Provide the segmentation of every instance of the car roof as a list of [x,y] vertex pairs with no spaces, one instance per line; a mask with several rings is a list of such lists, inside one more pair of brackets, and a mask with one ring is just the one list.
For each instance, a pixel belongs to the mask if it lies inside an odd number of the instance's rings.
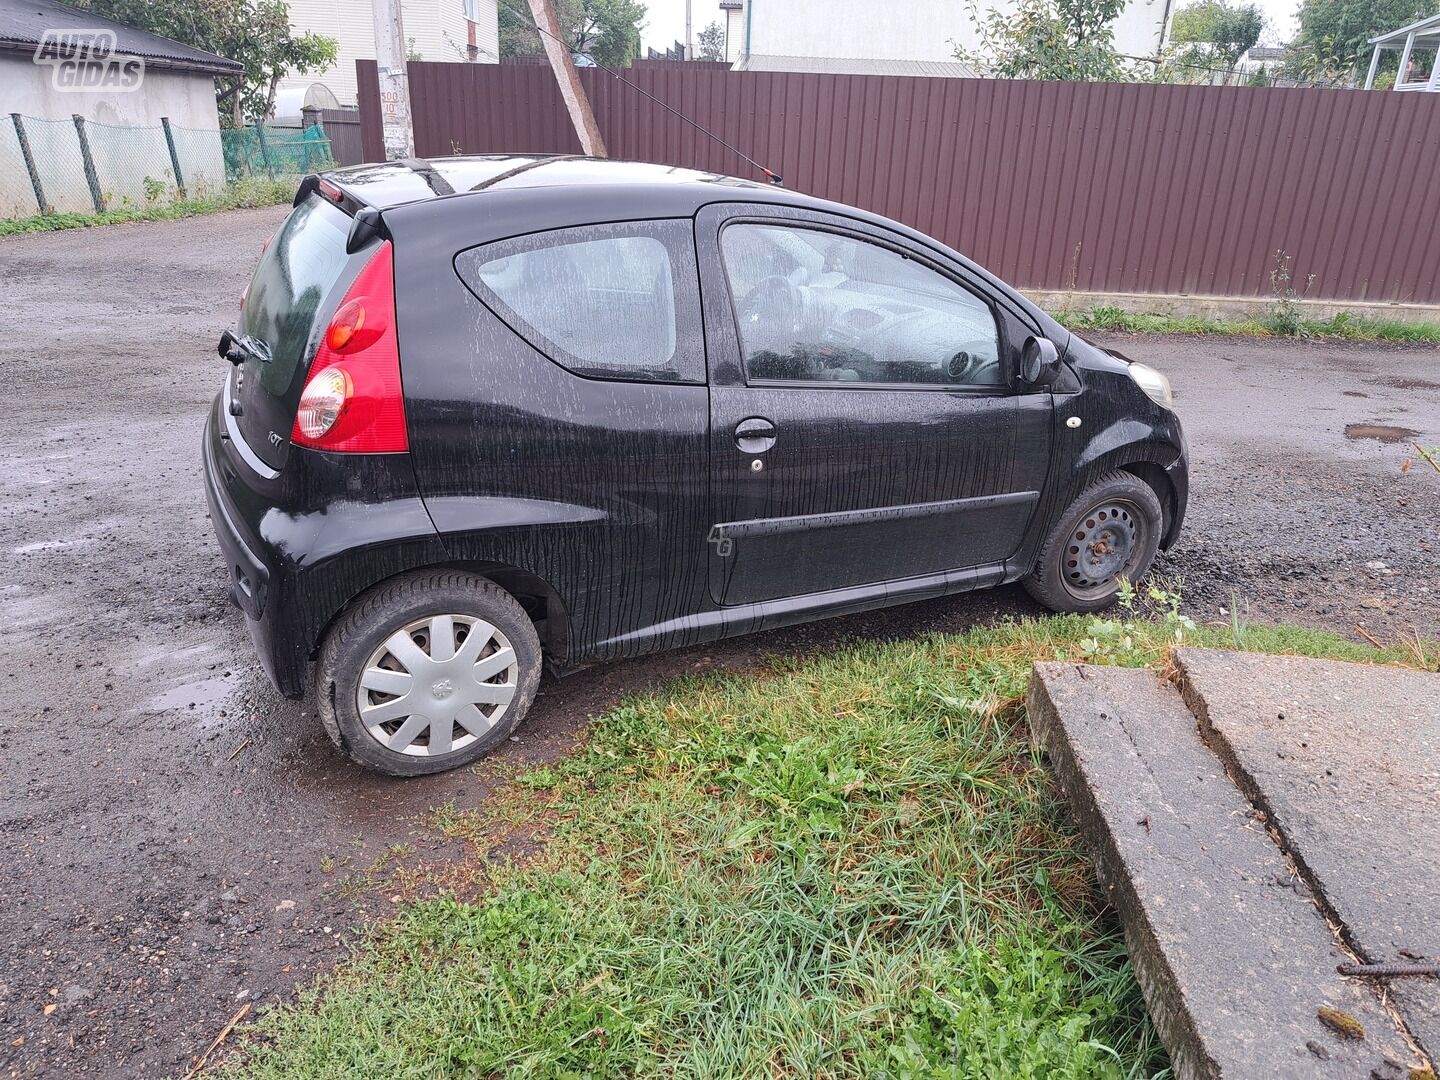
[[1020,294],[970,259],[909,227],[860,208],[840,204],[772,184],[676,166],[574,155],[496,155],[418,158],[349,167],[325,173],[323,177],[341,189],[347,201],[384,211],[405,207],[401,215],[426,214],[432,205],[439,214],[455,211],[485,197],[485,192],[524,192],[535,199],[573,204],[577,190],[604,188],[609,206],[632,199],[646,216],[691,216],[708,204],[722,201],[765,202],[839,214],[882,225],[930,246],[939,246],[976,274],[992,282],[1062,347],[1069,334]]
[[568,155],[502,155],[498,154],[409,159],[339,169],[322,174],[358,203],[382,210],[441,197],[496,190],[593,187],[634,188],[637,198],[654,198],[662,189],[672,201],[686,201],[684,191],[692,191],[695,208],[716,199],[716,187],[745,190],[751,199],[758,192],[775,192],[777,201],[814,205],[816,200],[766,184],[717,173],[651,163]]

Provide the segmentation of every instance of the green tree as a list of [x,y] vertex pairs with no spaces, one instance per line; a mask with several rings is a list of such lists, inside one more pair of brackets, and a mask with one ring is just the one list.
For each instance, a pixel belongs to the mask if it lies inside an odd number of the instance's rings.
[[[639,54],[641,26],[648,10],[639,0],[554,0],[554,9],[566,44],[572,52],[582,52],[592,57],[597,63],[609,67],[626,67]],[[527,0],[501,0],[498,7],[500,50],[501,57],[532,55],[544,51],[539,34],[535,29]]]
[[725,33],[719,21],[710,24],[700,31],[697,37],[698,45],[698,59],[709,61],[723,61],[725,57]]
[[1264,26],[1264,17],[1259,7],[1253,4],[1231,6],[1224,0],[1197,0],[1176,10],[1171,25],[1171,42],[1190,47],[1183,51],[1191,56],[1221,63],[1226,67],[1233,67],[1244,53],[1256,44]]
[[241,77],[217,79],[216,99],[222,123],[236,126],[268,116],[273,111],[277,85],[286,74],[319,71],[336,62],[336,40],[310,32],[297,36],[290,29],[287,5],[281,0],[75,0],[77,5],[104,17],[221,55],[245,65]]
[[[1302,0],[1299,12],[1299,30],[1288,50],[1287,71],[1296,76],[1321,81],[1354,82],[1367,66],[1372,52],[1368,39],[1386,31],[1395,29],[1434,13],[1430,3],[1419,0]],[[1398,63],[1398,53],[1390,52],[1382,55],[1384,70],[1393,70]]]
[[960,59],[987,69],[996,77],[1059,81],[1129,81],[1133,76],[1113,46],[1113,24],[1128,0],[1022,0],[1009,13],[993,8],[982,14],[976,0],[970,0],[970,10],[980,35],[980,48],[973,52],[959,47],[954,54]]

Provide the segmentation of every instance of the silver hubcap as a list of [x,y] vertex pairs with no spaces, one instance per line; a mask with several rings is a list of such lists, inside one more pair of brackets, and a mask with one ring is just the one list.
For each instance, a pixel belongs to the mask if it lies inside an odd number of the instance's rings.
[[1063,569],[1067,587],[1072,594],[1083,597],[1105,593],[1118,577],[1130,575],[1144,545],[1144,523],[1139,513],[1128,503],[1116,501],[1100,504],[1083,517],[1068,542],[1063,557]]
[[509,640],[492,625],[472,616],[445,614],[413,622],[393,634],[371,654],[362,673],[357,694],[358,714],[370,736],[387,749],[412,756],[429,757],[459,751],[490,731],[505,713],[518,688],[519,662]]

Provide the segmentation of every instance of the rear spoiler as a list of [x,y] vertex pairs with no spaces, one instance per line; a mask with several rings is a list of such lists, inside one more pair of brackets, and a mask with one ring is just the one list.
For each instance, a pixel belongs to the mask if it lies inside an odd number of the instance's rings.
[[384,226],[380,210],[355,198],[352,194],[330,180],[317,174],[309,174],[302,179],[291,206],[297,206],[313,193],[333,203],[353,218],[346,244],[346,254],[353,254],[376,238],[388,238],[388,233]]

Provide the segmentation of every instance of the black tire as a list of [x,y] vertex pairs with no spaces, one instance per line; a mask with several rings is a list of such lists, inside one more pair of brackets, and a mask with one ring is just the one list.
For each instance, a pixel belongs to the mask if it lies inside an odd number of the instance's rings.
[[[488,579],[461,571],[445,570],[409,574],[378,585],[345,611],[324,640],[317,662],[318,711],[326,731],[336,746],[356,762],[389,775],[407,777],[437,773],[469,764],[503,744],[526,714],[535,696],[542,670],[542,650],[533,623],[513,596]],[[481,704],[481,719],[486,708],[499,717],[479,736],[456,721],[447,725],[453,742],[471,740],[451,751],[426,756],[432,735],[426,727],[423,746],[416,737],[414,754],[386,747],[360,717],[361,678],[374,655],[403,629],[444,614],[460,616],[462,621],[441,620],[450,630],[455,655],[462,653],[465,636],[484,623],[503,636],[488,637],[481,660],[500,654],[506,645],[513,650],[515,663],[496,676],[513,695],[504,705]],[[383,704],[401,696],[366,689],[367,701]],[[430,693],[443,701],[441,682],[436,681]],[[429,650],[421,630],[419,638],[422,653]],[[397,733],[375,728],[386,737]]]
[[1121,577],[1137,584],[1150,571],[1163,529],[1163,510],[1153,488],[1132,474],[1117,472],[1105,475],[1080,494],[1058,518],[1039,551],[1035,567],[1022,583],[1034,600],[1055,612],[1096,612],[1110,606],[1118,596]]

